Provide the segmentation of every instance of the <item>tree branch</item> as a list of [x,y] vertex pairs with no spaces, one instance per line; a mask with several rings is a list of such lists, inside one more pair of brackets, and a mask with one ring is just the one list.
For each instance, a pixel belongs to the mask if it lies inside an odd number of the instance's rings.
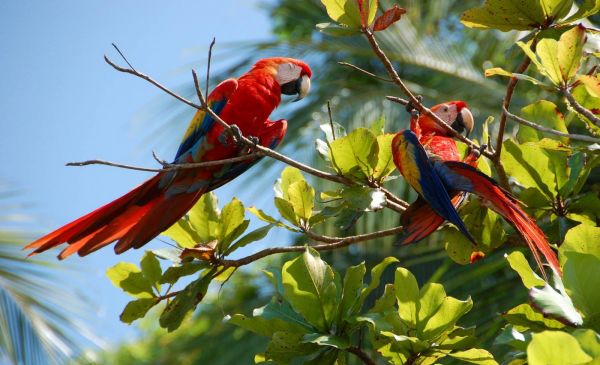
[[507,118],[517,122],[521,124],[532,128],[542,132],[568,138],[572,140],[576,140],[584,142],[596,143],[600,143],[600,138],[595,138],[590,136],[578,134],[573,134],[562,132],[557,130],[542,126],[536,123],[527,120],[511,113],[505,108],[503,107],[503,112]]
[[376,365],[377,363],[372,359],[368,356],[368,354],[358,347],[353,346],[348,348],[347,347],[347,351],[353,354],[359,358],[364,364],[369,365]]
[[567,86],[560,89],[561,90],[569,103],[569,105],[579,113],[595,124],[595,125],[600,127],[600,118],[596,117],[591,111],[579,104],[570,91]]
[[378,80],[391,83],[394,83],[394,81],[390,79],[379,76],[371,72],[361,68],[357,66],[347,62],[338,62],[339,65],[345,66],[351,68]]
[[103,165],[139,171],[156,172],[163,172],[187,169],[193,169],[205,167],[216,166],[253,159],[261,155],[257,153],[251,153],[246,155],[220,160],[210,161],[198,163],[191,163],[177,164],[165,163],[162,161],[158,160],[164,167],[159,169],[141,167],[130,165],[116,163],[108,161],[93,159],[95,160],[88,160],[80,162],[70,162],[65,165],[68,166],[76,166],[99,165]]
[[[310,245],[309,247],[318,251],[327,251],[345,247],[353,244],[370,240],[398,234],[403,231],[403,227],[395,227],[390,229],[364,234],[346,237],[335,237],[319,235],[309,231],[304,232],[310,239],[326,243],[315,245]],[[302,252],[307,248],[304,246],[287,246],[283,247],[277,247],[264,249],[253,254],[240,259],[234,260],[220,259],[216,264],[228,267],[238,267],[247,265],[268,256],[281,253],[298,252]]]

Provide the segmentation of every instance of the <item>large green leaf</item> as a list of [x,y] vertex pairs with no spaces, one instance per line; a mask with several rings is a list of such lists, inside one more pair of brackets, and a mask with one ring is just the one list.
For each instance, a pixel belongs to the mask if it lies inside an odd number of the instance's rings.
[[[524,118],[537,124],[563,132],[568,133],[564,119],[562,114],[554,103],[544,100],[540,100],[533,104],[528,105],[521,110]],[[517,136],[520,142],[536,142],[547,136],[546,134],[527,126],[521,125],[520,124]],[[559,139],[564,142],[568,142],[568,138],[562,137]]]
[[575,338],[566,332],[550,331],[547,331],[535,334],[527,348],[527,357],[529,365],[570,365],[583,364],[592,360],[592,357],[585,353]]
[[459,360],[466,363],[482,365],[496,365],[498,364],[494,359],[493,355],[489,352],[483,349],[472,348],[464,351],[458,351],[449,353],[448,356]]
[[594,255],[575,252],[566,252],[567,261],[564,266],[564,273],[563,280],[565,289],[571,298],[575,307],[582,311],[584,315],[584,322],[589,326],[600,332],[600,290],[598,290],[598,283],[600,276],[600,258]]
[[249,221],[244,219],[245,217],[245,212],[243,204],[237,199],[233,198],[223,209],[221,213],[220,222],[218,250],[220,252],[224,252],[234,240],[242,234],[246,229],[248,227]]
[[330,145],[331,161],[336,168],[341,174],[357,178],[364,180],[371,176],[378,162],[378,153],[379,149],[376,138],[370,130],[365,128],[357,128],[346,136],[335,140]]
[[546,16],[545,12],[540,0],[486,0],[483,6],[467,10],[461,17],[461,22],[468,27],[488,29],[491,28],[503,31],[516,30],[532,30],[538,27],[545,22]]
[[567,254],[570,252],[576,252],[593,255],[600,259],[600,227],[581,224],[569,230],[566,235],[563,243],[559,249],[559,257],[561,264],[564,264],[567,258]]
[[320,257],[317,251],[307,248],[304,254],[291,261],[286,262],[282,269],[282,279],[284,290],[284,297],[296,311],[303,315],[306,320],[321,331],[326,331],[329,327],[331,323],[336,305],[337,291],[333,270]]
[[303,180],[292,183],[288,189],[289,200],[293,207],[295,214],[304,222],[308,222],[312,215],[314,206],[315,191],[303,178]]
[[516,271],[519,275],[525,287],[529,289],[535,286],[543,286],[546,284],[544,280],[535,273],[531,268],[528,262],[523,253],[519,251],[516,251],[505,257],[512,269]]
[[138,298],[150,298],[154,297],[153,288],[153,283],[144,276],[139,268],[134,263],[129,263],[121,262],[108,269],[106,273],[107,276],[115,286],[121,289],[131,295]]
[[394,285],[395,285],[395,293],[397,298],[399,310],[400,318],[410,326],[416,329],[418,317],[420,293],[417,281],[413,274],[406,269],[401,267],[396,269]]

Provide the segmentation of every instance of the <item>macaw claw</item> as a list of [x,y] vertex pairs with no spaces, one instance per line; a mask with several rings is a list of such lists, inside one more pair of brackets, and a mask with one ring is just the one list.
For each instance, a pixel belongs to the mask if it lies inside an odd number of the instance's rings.
[[244,145],[242,138],[242,133],[239,127],[235,124],[231,124],[228,129],[225,130],[219,135],[218,140],[222,145],[226,147],[235,146],[240,147]]

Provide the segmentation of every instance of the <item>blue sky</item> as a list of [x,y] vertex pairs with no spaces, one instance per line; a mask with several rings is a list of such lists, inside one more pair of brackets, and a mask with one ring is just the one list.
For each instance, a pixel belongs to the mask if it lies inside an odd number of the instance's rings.
[[[258,8],[257,1],[237,0],[201,1],[163,1],[2,1],[0,7],[0,182],[19,192],[18,200],[28,206],[20,212],[33,217],[27,225],[37,236],[54,229],[116,198],[148,178],[151,174],[98,166],[79,168],[63,166],[66,162],[97,158],[146,166],[156,166],[151,156],[152,148],[168,160],[174,153],[177,144],[161,140],[150,143],[152,132],[160,123],[160,115],[153,112],[170,103],[170,97],[144,81],[114,71],[101,59],[104,53],[121,62],[110,42],[117,43],[136,67],[171,87],[191,82],[189,66],[202,67],[197,61],[205,58],[207,46],[214,35],[217,39],[217,49],[226,42],[265,39],[269,37],[270,24],[266,12]],[[129,298],[113,287],[105,276],[106,269],[120,261],[138,262],[144,251],[133,251],[117,257],[109,248],[83,259],[75,257],[67,262],[76,268],[78,275],[61,276],[64,286],[82,293],[97,305],[87,318],[96,333],[112,343],[137,334],[135,327],[118,322],[118,315]],[[177,134],[182,134],[187,124],[187,117],[171,127]],[[233,193],[224,188],[217,193],[224,201]],[[215,63],[231,61],[217,58]],[[151,247],[162,247],[159,242]]]

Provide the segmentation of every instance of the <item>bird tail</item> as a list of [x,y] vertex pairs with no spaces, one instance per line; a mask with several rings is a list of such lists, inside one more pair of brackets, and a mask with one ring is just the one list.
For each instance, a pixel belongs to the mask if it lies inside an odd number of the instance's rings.
[[452,172],[468,179],[470,187],[461,186],[460,190],[468,191],[479,196],[487,201],[492,209],[504,217],[508,222],[512,224],[526,242],[534,256],[536,262],[544,277],[546,277],[542,262],[541,255],[543,255],[548,264],[560,275],[563,275],[556,255],[550,246],[544,233],[519,205],[519,201],[508,192],[500,187],[494,180],[470,166],[459,162],[451,162],[449,161],[444,163]]
[[116,254],[121,253],[132,247],[139,248],[173,224],[190,209],[202,193],[183,193],[167,198],[159,184],[163,174],[158,174],[123,196],[48,234],[27,245],[24,249],[33,249],[29,256],[40,253],[65,243],[70,244],[58,255],[59,259],[64,259],[74,253],[84,256],[105,246],[118,239],[120,241],[115,247]]

